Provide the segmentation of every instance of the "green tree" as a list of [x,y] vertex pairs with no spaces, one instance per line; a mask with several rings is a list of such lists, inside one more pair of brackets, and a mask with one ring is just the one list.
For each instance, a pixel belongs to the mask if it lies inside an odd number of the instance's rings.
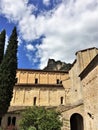
[[6,31],[4,29],[0,34],[0,64],[1,64],[4,54],[5,39]]
[[22,117],[19,123],[21,129],[24,130],[61,130],[62,122],[60,119],[60,113],[55,111],[55,110],[50,109],[46,109],[43,107],[31,107],[27,109],[22,113],[21,117]]
[[17,38],[17,34],[16,27],[15,27],[12,32],[11,36],[10,36],[6,52],[0,65],[0,116],[2,116],[7,112],[9,105],[10,107],[10,102],[12,98],[13,92],[13,88],[16,82],[16,78],[17,62],[17,42],[18,44]]

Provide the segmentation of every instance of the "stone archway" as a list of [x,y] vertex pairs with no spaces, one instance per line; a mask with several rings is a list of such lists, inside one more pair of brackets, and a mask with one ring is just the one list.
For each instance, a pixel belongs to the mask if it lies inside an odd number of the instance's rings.
[[76,113],[75,113],[71,116],[70,120],[70,124],[71,130],[84,130],[83,119],[83,118],[80,114]]

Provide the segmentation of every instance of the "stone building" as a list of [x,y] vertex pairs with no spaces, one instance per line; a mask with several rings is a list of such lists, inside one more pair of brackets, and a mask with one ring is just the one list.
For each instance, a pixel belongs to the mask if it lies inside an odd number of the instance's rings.
[[98,49],[96,48],[89,48],[87,49],[76,52],[76,58],[70,70],[68,71],[60,71],[34,70],[18,69],[17,72],[17,79],[18,79],[17,83],[14,87],[13,96],[8,112],[3,118],[2,121],[0,117],[0,123],[1,127],[6,128],[12,125],[19,130],[18,121],[20,118],[20,112],[28,106],[32,106],[36,105],[37,106],[54,107],[61,112],[63,123],[63,125],[62,130],[98,130],[98,100],[97,102],[98,94]]

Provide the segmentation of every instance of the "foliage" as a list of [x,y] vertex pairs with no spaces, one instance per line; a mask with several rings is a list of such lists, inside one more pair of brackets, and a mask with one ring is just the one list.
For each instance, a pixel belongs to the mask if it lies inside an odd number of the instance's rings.
[[0,64],[1,64],[4,54],[4,49],[5,41],[5,37],[6,33],[4,29],[0,34]]
[[24,130],[61,130],[62,122],[60,120],[60,113],[55,111],[55,110],[50,109],[46,109],[43,107],[31,107],[27,109],[22,113],[22,118],[19,123],[21,129]]
[[27,129],[30,130],[36,130],[36,128],[32,126],[31,126]]
[[7,112],[9,105],[10,107],[10,103],[13,93],[13,88],[16,82],[16,78],[17,62],[17,43],[18,43],[17,39],[17,35],[16,26],[13,30],[12,34],[11,35],[8,43],[9,43],[7,47],[7,49],[4,56],[2,61],[0,65],[0,116],[2,116]]

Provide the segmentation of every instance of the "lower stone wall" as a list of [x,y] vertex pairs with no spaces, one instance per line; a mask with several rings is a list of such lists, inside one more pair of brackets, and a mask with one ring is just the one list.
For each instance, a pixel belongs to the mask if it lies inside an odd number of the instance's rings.
[[[63,112],[61,112],[61,117],[63,121],[63,125],[62,130],[70,130],[71,128],[70,120],[72,115],[76,113],[79,114],[84,118],[84,105],[82,104],[77,105],[79,104],[71,106],[62,106],[64,105],[60,106],[58,106],[60,107],[56,109],[60,110],[59,109]],[[12,121],[14,117],[16,118],[15,123],[15,130],[19,130],[19,120],[21,117],[20,118],[20,114],[17,110],[16,112],[10,112],[5,115],[2,120],[2,126],[0,126],[4,129],[2,130],[11,130],[13,129],[8,129],[9,127],[8,128],[9,116],[11,118],[10,125],[14,124],[13,123],[13,121]],[[22,107],[21,110],[26,108]],[[12,108],[9,110],[13,110],[14,109]],[[19,110],[18,109],[18,108],[14,108],[15,109]],[[20,110],[20,107],[19,108]]]
[[1,125],[2,130],[13,130],[14,127],[14,130],[19,130],[19,124],[20,114],[18,113],[8,113],[2,118]]
[[98,99],[97,101],[98,97],[98,66],[97,66],[83,79],[82,83],[83,85],[84,101],[85,116],[86,124],[86,130],[98,130]]
[[57,106],[61,104],[61,96],[63,99],[62,104],[64,105],[66,104],[65,100],[66,102],[65,96],[66,98],[65,93],[65,91],[63,87],[64,86],[57,85],[56,87],[52,86],[48,87],[49,86],[41,87],[36,86],[34,87],[35,86],[30,87],[18,86],[14,88],[13,97],[11,102],[11,106],[31,106],[35,105],[40,106]]
[[[73,107],[72,106],[71,107],[70,106],[68,110],[66,110],[61,113],[62,114],[62,119],[63,119],[63,127],[62,127],[62,130],[71,130],[71,122],[70,122],[71,117],[73,114],[78,114],[81,115],[83,117],[83,125],[84,125],[84,105],[83,104],[76,107],[76,106],[74,107],[74,106]],[[72,107],[72,108],[71,107]]]

